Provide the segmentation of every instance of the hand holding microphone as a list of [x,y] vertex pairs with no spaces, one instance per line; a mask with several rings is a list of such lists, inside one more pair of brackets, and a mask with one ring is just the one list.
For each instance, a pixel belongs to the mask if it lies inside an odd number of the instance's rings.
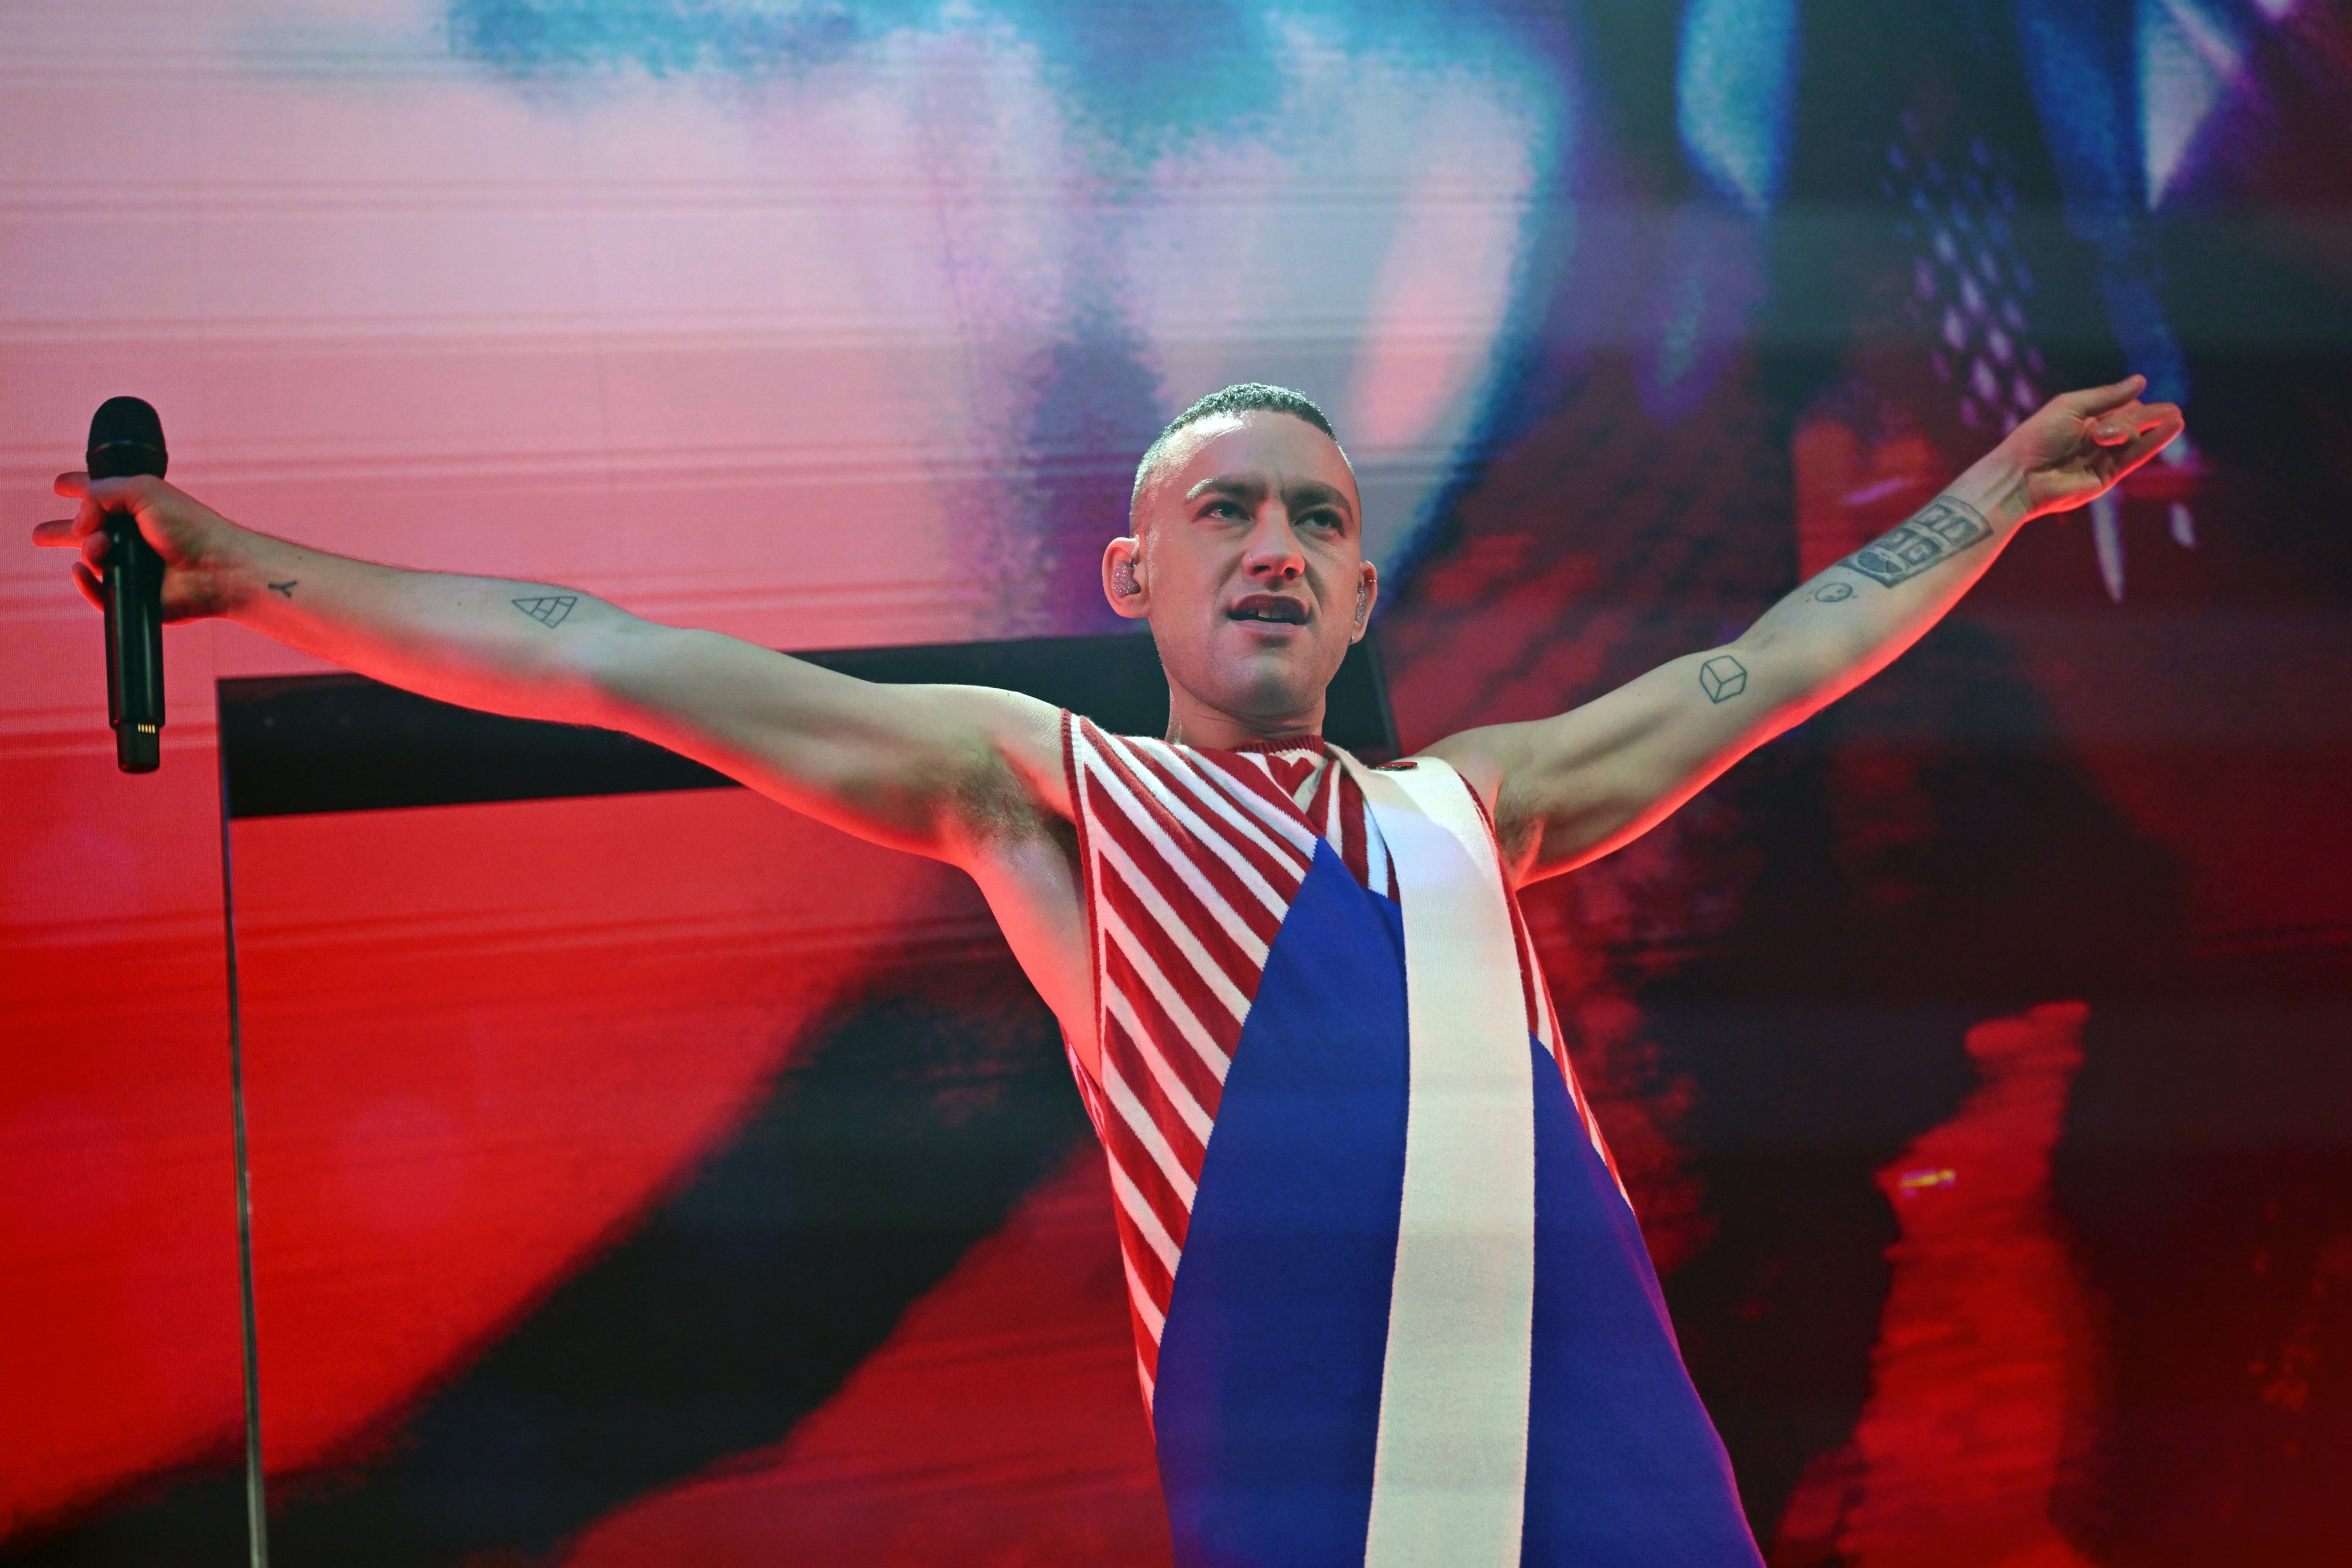
[[[161,631],[163,561],[141,533],[135,515],[110,511],[104,525],[109,540],[100,590],[105,620],[110,721],[116,732],[119,768],[127,773],[152,772],[160,764],[160,732],[165,718]],[[158,416],[151,405],[136,397],[118,396],[104,402],[92,418],[87,453],[87,471],[93,480],[146,475],[163,478],[169,462]]]
[[190,572],[202,554],[206,527],[226,522],[165,484],[121,482],[163,476],[168,461],[159,418],[151,405],[133,397],[115,397],[101,405],[90,426],[87,471],[60,475],[56,493],[82,502],[77,518],[43,522],[33,531],[36,544],[81,549],[73,574],[83,595],[104,612],[110,719],[117,734],[118,766],[129,773],[152,772],[158,765],[164,706],[161,634],[163,621],[211,613],[202,571]]

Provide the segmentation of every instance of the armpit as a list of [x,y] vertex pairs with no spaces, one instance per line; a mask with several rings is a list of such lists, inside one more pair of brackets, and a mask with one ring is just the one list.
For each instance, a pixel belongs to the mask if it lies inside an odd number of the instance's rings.
[[975,847],[998,847],[1031,840],[1042,835],[1052,817],[1034,798],[1025,780],[1009,761],[994,750],[984,750],[971,759],[956,781],[950,800],[958,836]]
[[1516,879],[1523,879],[1533,865],[1539,849],[1547,816],[1536,804],[1526,800],[1522,792],[1511,789],[1507,784],[1498,793],[1492,816],[1500,859]]

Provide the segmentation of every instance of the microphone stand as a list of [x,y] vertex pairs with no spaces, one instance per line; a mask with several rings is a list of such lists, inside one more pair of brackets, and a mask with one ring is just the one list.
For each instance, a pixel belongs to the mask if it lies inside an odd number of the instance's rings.
[[[246,1499],[250,1568],[268,1568],[266,1492],[261,1438],[250,1171],[242,1048],[241,1007],[234,902],[231,802],[226,744],[218,752],[222,873],[226,965],[233,1131],[233,1161],[236,1196],[246,1456]],[[215,733],[226,738],[227,727],[223,721]]]

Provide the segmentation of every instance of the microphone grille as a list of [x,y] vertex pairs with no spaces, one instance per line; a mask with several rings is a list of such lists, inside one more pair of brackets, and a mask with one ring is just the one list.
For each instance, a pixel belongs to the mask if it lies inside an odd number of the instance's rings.
[[150,404],[134,396],[115,396],[101,405],[92,418],[88,444],[87,468],[93,479],[143,474],[163,477],[169,462],[159,416]]

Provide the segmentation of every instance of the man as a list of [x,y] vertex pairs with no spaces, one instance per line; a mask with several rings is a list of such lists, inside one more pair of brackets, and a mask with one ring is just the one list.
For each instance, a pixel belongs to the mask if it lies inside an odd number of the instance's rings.
[[470,707],[627,730],[698,758],[852,834],[958,864],[977,879],[1023,966],[1056,1015],[1109,1161],[1139,1363],[1182,1563],[1756,1563],[1722,1448],[1683,1370],[1638,1229],[1573,1083],[1514,893],[1630,842],[1738,759],[1884,667],[1951,606],[2027,519],[2082,505],[2179,433],[2178,409],[2137,403],[2140,378],[2052,401],[1914,519],[1798,588],[1731,644],[1678,658],[1565,716],[1465,731],[1385,769],[1367,769],[1319,740],[1326,687],[1377,602],[1353,473],[1321,412],[1297,393],[1249,384],[1206,396],[1172,422],[1139,465],[1129,533],[1105,548],[1101,580],[1118,614],[1149,620],[1171,687],[1167,740],[1115,737],[1026,697],[976,688],[874,687],[719,635],[654,626],[590,596],[542,584],[417,574],[327,555],[240,528],[158,479],[59,479],[79,513],[37,528],[37,542],[82,547],[76,581],[95,600],[105,512],[128,510],[166,560],[165,617],[226,616],[366,674]]

